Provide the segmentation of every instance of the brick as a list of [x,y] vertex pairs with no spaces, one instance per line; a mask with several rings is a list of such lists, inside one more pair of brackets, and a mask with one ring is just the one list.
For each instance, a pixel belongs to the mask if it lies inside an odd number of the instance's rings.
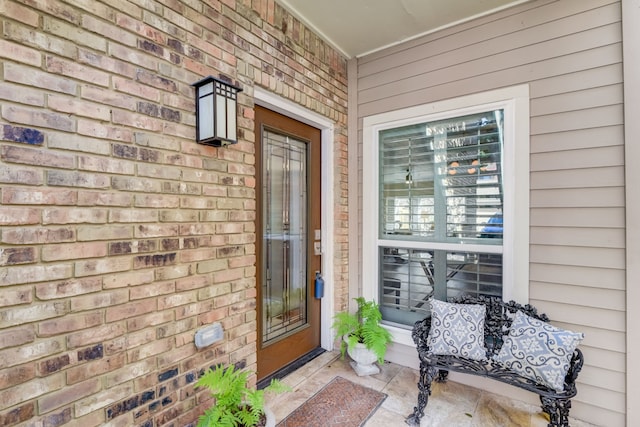
[[98,227],[92,226],[77,227],[77,240],[80,241],[108,240],[129,239],[133,237],[134,230],[131,226],[125,225],[111,225],[107,226],[102,226]]
[[172,281],[159,283],[157,282],[144,286],[139,286],[131,289],[130,294],[130,299],[134,300],[150,298],[175,292],[175,285]]
[[170,224],[166,225],[141,224],[135,227],[135,237],[140,238],[162,237],[173,236],[178,236],[178,226]]
[[63,389],[39,398],[38,403],[39,412],[45,413],[69,404],[78,400],[79,397],[91,395],[100,391],[101,387],[101,383],[99,378],[95,378],[76,384],[70,385],[66,385]]
[[[113,403],[130,398],[136,393],[131,384],[123,384],[94,394],[87,398],[77,401],[74,405],[76,416],[83,416],[100,409],[106,408]],[[131,426],[133,424],[125,419],[125,424],[118,424],[118,426]]]
[[6,375],[0,376],[0,390],[4,389],[20,384],[25,383],[35,378],[36,376],[35,363],[28,363],[20,366],[15,366],[10,369],[6,371]]
[[155,87],[164,91],[173,92],[177,92],[177,87],[175,82],[169,79],[150,72],[142,69],[139,69],[136,76],[136,80],[141,83],[146,84],[150,86]]
[[68,354],[51,358],[38,363],[38,372],[40,376],[46,376],[60,371],[71,364],[71,359]]
[[168,254],[148,255],[138,256],[134,258],[133,263],[133,268],[136,269],[142,268],[157,267],[169,265],[175,265],[177,257],[175,253],[166,253]]
[[191,265],[175,265],[173,266],[156,268],[155,273],[157,280],[168,280],[180,278],[193,274]]
[[226,260],[210,260],[206,261],[202,261],[197,263],[197,272],[200,274],[204,274],[224,270],[227,268],[228,264]]
[[148,344],[140,346],[131,350],[127,352],[127,357],[129,361],[137,361],[162,354],[170,350],[172,346],[171,345],[171,340],[167,339],[163,340],[155,340]]
[[[126,366],[126,356],[123,352],[110,357],[79,366],[73,367],[67,370],[67,384],[74,384],[88,379],[97,376],[118,370]],[[135,366],[128,365],[134,370],[135,372]],[[107,387],[114,385],[115,384],[108,384]]]
[[51,151],[43,152],[43,150],[13,146],[2,146],[0,149],[0,159],[6,162],[13,163],[18,163],[29,164],[37,166],[45,166],[69,169],[74,167],[74,157],[68,155],[53,153]]
[[[60,409],[56,412],[48,414],[42,418],[43,426],[46,427],[56,427],[68,423],[72,420],[72,409],[68,407]],[[89,422],[89,420],[83,420],[83,422]]]
[[78,361],[84,361],[100,359],[103,357],[104,353],[103,347],[100,343],[98,345],[80,350],[77,353]]
[[165,324],[157,328],[157,338],[163,338],[176,335],[181,333],[185,333],[189,334],[191,338],[190,340],[193,341],[193,330],[198,326],[195,317],[191,317],[177,321],[165,322]]
[[131,259],[124,257],[114,259],[106,258],[94,260],[79,261],[75,262],[75,273],[76,277],[81,277],[102,274],[107,274],[116,272],[129,270],[131,267]]
[[13,287],[0,292],[0,307],[6,307],[24,304],[28,304],[33,302],[33,294],[31,288],[17,288]]
[[152,196],[150,195],[135,195],[134,200],[134,205],[139,208],[156,208],[154,209],[163,208],[179,208],[180,202],[179,196],[163,195]]
[[[184,210],[163,210],[159,212],[159,222],[193,222],[198,221],[199,216],[197,211],[189,211],[182,209]],[[178,197],[178,204],[180,199]]]
[[229,259],[229,268],[237,268],[255,265],[256,261],[256,257],[252,255],[248,255],[250,256],[241,257],[237,257]]
[[113,209],[109,211],[109,221],[113,223],[135,223],[158,222],[158,212],[154,210],[128,209]]
[[[113,81],[114,89],[125,94],[136,96],[156,102],[159,102],[161,97],[161,93],[158,89],[138,84],[131,80],[114,76]],[[135,108],[134,104],[131,109]]]
[[40,322],[38,326],[38,330],[39,336],[48,337],[66,334],[66,333],[83,329],[94,327],[102,324],[102,314],[98,312],[91,313],[72,316],[65,316],[64,318]]
[[0,401],[3,402],[3,407],[10,407],[39,397],[54,390],[58,390],[64,386],[64,377],[60,374],[42,378],[37,378],[21,384],[18,384],[7,390],[0,391]]
[[6,247],[0,247],[0,266],[5,265],[15,265],[32,263],[37,261],[37,257],[36,248],[32,247],[20,247],[16,248]]
[[10,141],[19,142],[31,145],[42,145],[44,141],[45,135],[41,132],[35,129],[28,128],[22,127],[17,127],[9,125],[2,125],[2,135],[3,139]]
[[80,206],[118,206],[116,207],[129,206],[131,203],[131,197],[129,194],[97,192],[84,191],[80,190],[78,192],[78,199],[77,204]]
[[34,11],[20,4],[11,2],[2,2],[0,5],[0,15],[9,18],[14,19],[18,21],[28,25],[32,27],[37,27],[39,24],[39,15]]
[[37,342],[25,344],[20,347],[7,349],[0,352],[0,368],[6,368],[16,366],[43,358],[60,352],[63,348],[62,340],[58,339],[52,339],[50,340],[41,340]]
[[[16,229],[14,228],[3,231],[2,236],[2,242],[10,244],[24,244],[47,243],[54,243],[69,242],[75,240],[75,231],[69,228],[22,228]],[[25,214],[23,218],[25,224],[32,224],[30,217],[35,213],[40,217],[40,212],[35,209],[30,210],[26,209],[21,209]],[[2,212],[6,210],[5,208],[0,208],[0,224],[3,223]],[[12,225],[16,225],[16,221],[12,221]]]
[[57,92],[75,95],[78,87],[77,83],[63,76],[57,76],[32,68],[9,63],[3,64],[5,80],[33,87],[37,87]]
[[172,138],[165,134],[160,138],[158,134],[150,134],[142,132],[135,132],[135,143],[140,146],[148,147],[171,151],[176,151],[180,149],[180,141]]
[[72,349],[95,343],[105,342],[106,341],[123,335],[125,331],[124,326],[117,322],[116,324],[106,325],[99,327],[89,329],[75,333],[69,334],[67,337],[67,348]]
[[[86,46],[98,51],[106,51],[107,42],[104,38],[86,31],[75,22],[70,24],[62,21],[44,16],[43,18],[42,29],[47,33],[69,40],[78,45]],[[95,12],[99,12],[93,8]]]
[[173,180],[177,181],[181,179],[182,173],[181,169],[176,167],[171,167],[166,165],[158,164],[142,164],[138,166],[138,171],[139,175],[162,179]]
[[[115,92],[106,88],[86,85],[88,86],[82,86],[80,91],[81,97],[104,105],[120,108],[127,110],[135,110],[136,106],[136,99],[126,94]],[[133,76],[135,69],[131,71]]]
[[[128,46],[135,46],[137,38],[132,34],[126,31],[122,31],[122,27],[129,28],[122,25],[123,19],[130,21],[136,27],[145,26],[140,20],[142,15],[142,11],[140,7],[134,4],[128,5],[126,9],[127,16],[117,12],[114,17],[107,22],[101,19],[97,19],[96,17],[88,16],[83,17],[83,26],[93,32],[104,35],[107,38]],[[112,25],[111,22],[115,22],[117,25]]]
[[107,87],[109,84],[110,78],[108,73],[89,67],[87,67],[78,63],[51,56],[46,56],[45,61],[45,68],[51,73],[72,77],[96,85]]
[[23,86],[15,85],[10,83],[4,82],[2,86],[0,86],[0,99],[11,101],[22,104],[43,107],[44,105],[45,94],[40,90],[33,88],[27,88]]
[[149,131],[161,132],[163,129],[163,124],[161,120],[156,119],[139,114],[134,114],[130,112],[126,112],[117,110],[112,110],[112,119],[113,123],[132,127]]
[[48,101],[48,105],[52,110],[101,120],[108,121],[110,118],[110,109],[106,106],[101,105],[61,95],[53,94],[49,94],[47,98]]
[[142,315],[156,310],[157,304],[155,300],[146,300],[142,301],[137,301],[133,303],[125,304],[117,306],[107,307],[106,312],[105,319],[107,322],[111,322]]
[[[47,136],[48,140],[47,145],[50,148],[56,148],[68,151],[75,151],[103,155],[108,155],[110,152],[109,144],[105,144],[104,141],[86,136],[76,135],[70,135],[65,133],[51,132]],[[78,165],[79,169],[86,169],[81,167],[80,166],[80,159],[85,159],[86,155],[78,158]],[[103,172],[110,172],[107,170],[97,170]]]
[[[78,156],[78,168],[82,170],[111,173],[123,175],[133,175],[135,172],[135,164],[131,162],[113,159],[103,158],[98,157]],[[110,184],[108,181],[107,186]]]
[[176,294],[170,295],[162,296],[158,298],[158,309],[163,310],[180,306],[194,303],[198,301],[197,292],[187,292],[185,293]]
[[4,187],[2,194],[2,203],[7,204],[21,204],[44,205],[68,205],[75,204],[77,197],[76,192],[64,189],[52,189],[24,188]]
[[35,332],[31,326],[27,326],[29,327],[14,328],[0,332],[0,349],[5,349],[11,347],[16,347],[24,345],[28,343],[34,342],[35,338]]
[[113,275],[103,276],[104,289],[108,289],[121,288],[125,287],[136,286],[147,283],[152,283],[155,279],[155,275],[153,270],[143,270],[139,271],[134,271],[122,273],[118,273]]
[[15,106],[9,105],[3,105],[1,110],[3,118],[8,121],[27,125],[54,129],[62,131],[71,132],[75,130],[75,120],[68,117],[68,115],[61,114],[33,109],[28,107]]
[[0,425],[7,426],[16,425],[26,421],[34,417],[35,413],[35,405],[32,401],[16,408],[0,413]]
[[180,254],[180,262],[187,263],[197,261],[207,260],[211,259],[216,258],[216,254],[214,250],[209,248],[202,249],[189,251],[182,251]]
[[[102,224],[107,222],[107,215],[108,211],[105,209],[85,209],[79,208],[57,209],[50,209],[48,208],[43,210],[42,217],[42,224],[78,224],[82,223],[97,224]],[[73,196],[77,196],[75,192]]]
[[[166,311],[160,312],[151,313],[135,318],[131,319],[127,321],[127,330],[132,331],[136,331],[144,329],[153,326],[165,324],[170,324],[172,325],[176,322],[173,322],[173,313],[170,311]],[[160,328],[158,328],[157,332],[157,338],[162,338],[166,336],[159,333]]]
[[49,245],[42,248],[42,259],[45,261],[68,260],[82,258],[93,258],[102,257],[107,255],[107,244],[103,242],[97,242],[93,243],[77,243],[57,245]]
[[78,134],[92,137],[124,142],[131,142],[133,139],[133,132],[127,129],[123,129],[122,126],[113,126],[99,123],[95,121],[79,118],[77,121],[77,132]]
[[147,178],[133,178],[116,176],[112,178],[112,188],[115,190],[154,193],[159,193],[162,191],[161,182],[150,180]]
[[44,303],[31,304],[28,306],[16,306],[11,309],[3,310],[0,311],[0,326],[4,327],[25,324],[35,321],[41,321],[47,319],[64,315],[67,311],[65,304],[61,302],[46,302]]
[[43,182],[43,173],[41,170],[5,165],[0,171],[0,183],[33,185],[41,185]]
[[85,173],[73,171],[67,171],[53,170],[47,172],[47,184],[51,186],[77,187],[90,188],[100,188],[105,189],[110,187],[110,178],[104,175],[100,175],[93,173]]
[[128,254],[134,253],[155,252],[158,246],[157,241],[153,240],[134,240],[136,241],[116,242],[109,243],[109,255]]
[[32,65],[38,68],[42,63],[42,54],[36,50],[22,45],[5,40],[0,40],[0,58],[4,58],[23,63],[23,64]]
[[38,265],[26,266],[17,266],[0,268],[0,286],[14,285],[64,279],[72,276],[72,266],[68,264],[58,264],[43,266]]

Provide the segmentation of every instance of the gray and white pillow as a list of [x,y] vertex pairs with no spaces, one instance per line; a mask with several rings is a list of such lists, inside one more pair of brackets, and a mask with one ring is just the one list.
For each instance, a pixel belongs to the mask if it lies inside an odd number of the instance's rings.
[[486,308],[483,304],[457,304],[431,299],[431,326],[429,334],[429,347],[432,354],[439,355],[451,355],[476,360],[486,360],[486,350],[484,346],[484,324]]
[[584,338],[583,334],[562,329],[529,316],[519,310],[515,316],[508,334],[505,339],[500,351],[493,359],[509,369],[525,377],[547,386],[559,392],[564,389],[564,380],[570,365],[571,358],[576,348]]

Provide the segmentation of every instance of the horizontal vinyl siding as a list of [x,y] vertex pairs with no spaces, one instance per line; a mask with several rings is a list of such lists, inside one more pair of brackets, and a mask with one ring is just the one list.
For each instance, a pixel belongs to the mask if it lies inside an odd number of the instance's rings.
[[[623,426],[625,421],[625,218],[622,61],[620,2],[608,0],[543,0],[530,2],[358,59],[358,120],[360,145],[362,140],[362,119],[370,115],[523,83],[530,84],[530,180],[530,301],[560,326],[584,332],[585,367],[579,379],[579,394],[573,401],[572,416],[600,425]],[[358,168],[362,169],[362,150],[360,146]]]

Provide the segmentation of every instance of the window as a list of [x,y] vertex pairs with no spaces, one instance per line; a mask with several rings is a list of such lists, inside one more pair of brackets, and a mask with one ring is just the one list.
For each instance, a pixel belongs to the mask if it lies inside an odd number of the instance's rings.
[[[432,297],[443,300],[460,294],[493,295],[522,300],[528,296],[528,240],[516,242],[516,236],[528,236],[528,89],[519,86],[511,91],[503,90],[370,117],[364,120],[363,191],[363,227],[373,232],[363,232],[363,294],[379,301],[385,321],[406,328],[428,315],[428,299]],[[525,270],[516,270],[516,265],[525,266]]]

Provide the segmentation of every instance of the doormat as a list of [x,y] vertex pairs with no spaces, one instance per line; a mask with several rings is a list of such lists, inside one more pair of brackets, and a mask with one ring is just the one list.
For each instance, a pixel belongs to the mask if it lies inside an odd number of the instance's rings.
[[372,389],[357,384],[338,376],[279,423],[277,427],[328,427],[332,426],[349,427],[361,427],[381,404],[386,399],[387,395]]

